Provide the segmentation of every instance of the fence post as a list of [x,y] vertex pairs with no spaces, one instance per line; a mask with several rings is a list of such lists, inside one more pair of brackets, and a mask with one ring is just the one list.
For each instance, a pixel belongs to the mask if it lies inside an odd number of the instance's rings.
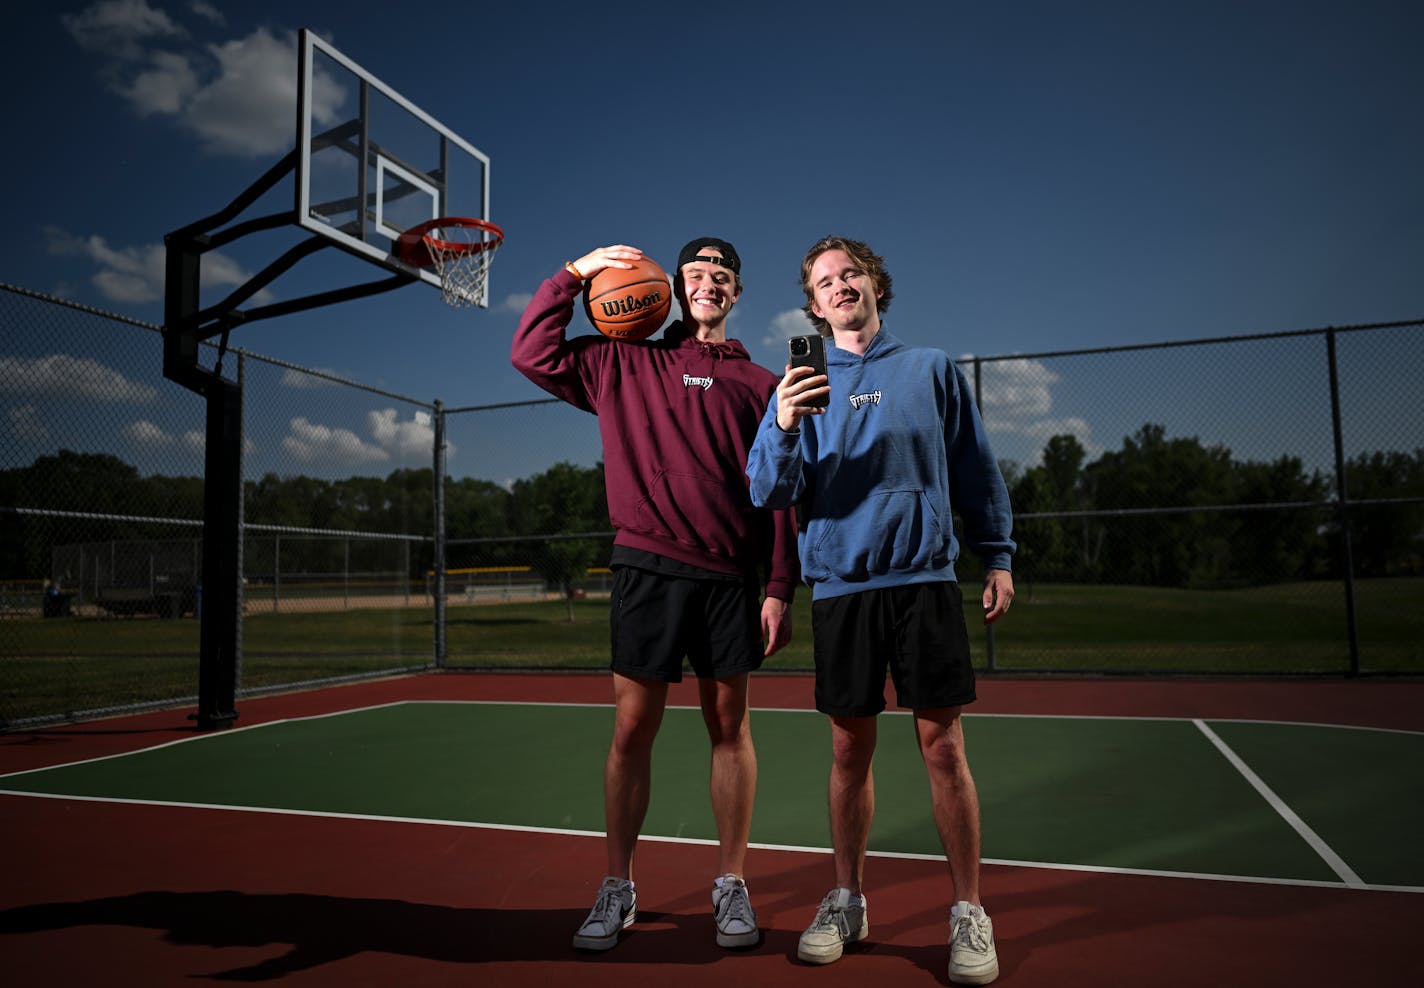
[[241,434],[242,386],[216,376],[206,396],[204,546],[202,584],[205,603],[200,631],[199,693],[196,719],[199,730],[226,729],[237,717],[235,702],[240,673],[240,623],[238,611],[242,604],[240,571],[241,513]]
[[434,404],[433,495],[434,500],[433,525],[434,610],[433,614],[434,636],[434,661],[437,669],[445,669],[447,662],[446,621],[446,530],[444,481],[446,464],[446,445],[445,441],[446,415],[442,400],[437,399]]
[[1357,676],[1360,670],[1358,630],[1353,569],[1351,525],[1340,413],[1335,331],[1332,326],[1326,331],[1331,411],[1335,464],[1338,517],[1341,531],[1346,615],[1349,653],[1349,676]]
[[245,490],[246,354],[239,350],[237,354],[237,404],[235,468],[236,525],[232,581],[235,598],[233,641],[234,682],[236,691],[241,689],[243,680],[245,617],[245,557],[246,535]]
[[[995,671],[996,665],[996,645],[995,630],[993,625],[985,625],[986,643],[986,671],[991,672]],[[982,360],[976,356],[973,360],[973,366],[974,392],[976,407],[982,419],[983,409],[982,386]]]

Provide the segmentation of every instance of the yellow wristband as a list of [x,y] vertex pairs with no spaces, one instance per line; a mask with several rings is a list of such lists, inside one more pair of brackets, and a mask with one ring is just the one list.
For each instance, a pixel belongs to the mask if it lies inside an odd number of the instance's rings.
[[575,278],[581,282],[584,280],[584,277],[579,271],[572,260],[565,263],[565,269],[569,271]]

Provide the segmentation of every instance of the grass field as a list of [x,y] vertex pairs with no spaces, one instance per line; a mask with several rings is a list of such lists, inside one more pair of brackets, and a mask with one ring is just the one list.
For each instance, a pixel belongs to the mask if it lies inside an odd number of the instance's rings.
[[[1335,583],[1304,583],[1235,590],[1192,591],[1120,586],[1020,585],[1011,613],[995,630],[995,670],[1018,672],[1078,671],[1192,674],[1295,673],[1348,673],[1349,651],[1343,590]],[[191,696],[196,692],[199,624],[194,620],[9,618],[0,621],[0,718],[6,721]],[[243,689],[429,665],[433,660],[432,611],[417,607],[248,615],[243,624]],[[607,600],[590,598],[574,602],[572,623],[562,600],[452,607],[447,610],[446,637],[450,667],[607,668]],[[1362,580],[1356,594],[1362,672],[1424,675],[1424,580]],[[801,592],[794,607],[794,642],[767,662],[767,669],[810,669],[810,594]],[[968,621],[977,664],[985,667],[988,645],[971,596]]]

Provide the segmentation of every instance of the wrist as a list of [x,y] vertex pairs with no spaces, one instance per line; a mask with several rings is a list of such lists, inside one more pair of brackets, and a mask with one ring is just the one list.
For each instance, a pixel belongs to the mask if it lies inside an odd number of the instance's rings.
[[573,261],[567,261],[564,266],[564,269],[570,273],[574,278],[580,282],[584,282],[585,278]]

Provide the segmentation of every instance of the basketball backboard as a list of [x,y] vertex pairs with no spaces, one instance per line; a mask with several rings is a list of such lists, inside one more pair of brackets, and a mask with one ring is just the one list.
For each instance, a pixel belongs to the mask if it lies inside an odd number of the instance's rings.
[[[296,182],[298,224],[352,253],[395,271],[417,274],[426,282],[439,288],[440,279],[436,271],[408,266],[393,255],[394,243],[405,229],[434,218],[458,216],[489,220],[490,161],[487,156],[308,29],[300,32]],[[483,289],[476,305],[487,306],[487,291]]]

